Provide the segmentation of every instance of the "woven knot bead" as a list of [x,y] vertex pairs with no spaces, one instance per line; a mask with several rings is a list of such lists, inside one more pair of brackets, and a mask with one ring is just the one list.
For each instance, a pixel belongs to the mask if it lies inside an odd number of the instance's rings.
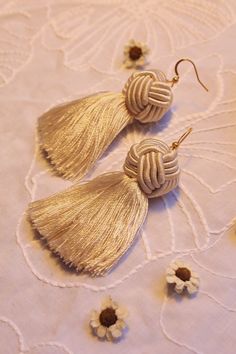
[[129,111],[134,117],[142,123],[157,122],[163,116],[170,106],[173,98],[172,91],[170,87],[169,83],[167,83],[165,75],[159,71],[144,71],[142,72],[137,72],[131,75],[124,87],[123,92],[125,96],[125,100],[126,106]]
[[180,170],[178,164],[177,153],[176,149],[171,149],[168,145],[161,141],[154,139],[146,139],[141,142],[132,146],[125,160],[124,169],[126,175],[132,178],[136,178],[140,188],[146,194],[148,198],[152,198],[160,196],[167,193],[175,188],[178,184]]

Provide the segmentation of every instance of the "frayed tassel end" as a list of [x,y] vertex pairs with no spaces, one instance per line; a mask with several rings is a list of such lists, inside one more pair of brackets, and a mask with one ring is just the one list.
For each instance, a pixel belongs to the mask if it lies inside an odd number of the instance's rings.
[[57,172],[66,179],[77,180],[81,179],[94,164],[95,162],[111,143],[119,132],[128,124],[132,122],[132,117],[129,113],[126,107],[123,94],[109,93],[101,93],[91,96],[70,102],[52,109],[45,113],[39,118],[38,127],[39,142],[42,149]]
[[60,256],[67,265],[72,265],[79,271],[88,272],[93,276],[97,276],[104,275],[117,263],[121,256],[125,253],[132,243],[138,230],[145,220],[148,206],[148,199],[139,187],[135,179],[130,178],[121,172],[116,172],[102,175],[87,183],[74,186],[65,191],[43,200],[37,201],[30,204],[28,212],[33,225],[45,240],[52,251]]

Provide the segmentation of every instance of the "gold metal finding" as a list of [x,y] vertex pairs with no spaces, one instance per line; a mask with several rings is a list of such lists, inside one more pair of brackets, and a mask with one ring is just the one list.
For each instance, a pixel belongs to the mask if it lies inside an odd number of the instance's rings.
[[198,72],[196,66],[193,61],[187,58],[181,58],[175,65],[175,66],[174,70],[176,75],[174,76],[170,82],[172,83],[171,87],[178,82],[180,77],[178,71],[178,67],[181,62],[186,61],[190,62],[193,65],[196,76],[198,81],[201,85],[206,91],[209,91],[207,87],[203,84],[199,77]]
[[178,148],[181,143],[185,140],[192,131],[193,129],[191,127],[177,140],[179,141],[175,141],[173,142],[171,147],[173,148],[171,149],[175,149]]

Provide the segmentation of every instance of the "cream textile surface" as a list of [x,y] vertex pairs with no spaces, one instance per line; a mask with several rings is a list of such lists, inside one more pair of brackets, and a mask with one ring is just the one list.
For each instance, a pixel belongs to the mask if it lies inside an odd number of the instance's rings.
[[[236,27],[236,1],[210,0],[130,0],[92,0],[81,1],[41,0],[1,1],[0,12],[0,96],[1,192],[0,323],[0,354],[28,353],[33,354],[90,354],[94,353],[165,354],[211,353],[235,354],[236,300],[236,238],[234,222],[235,214],[236,174],[236,60],[235,49]],[[157,137],[170,143],[177,138],[191,125],[193,132],[179,150],[179,164],[182,170],[179,188],[162,198],[150,201],[148,217],[144,227],[134,246],[114,271],[104,278],[92,279],[85,275],[77,275],[67,271],[34,236],[24,216],[28,203],[32,200],[47,196],[68,186],[70,182],[57,178],[35,148],[35,129],[38,116],[57,103],[99,91],[113,90],[119,93],[131,72],[122,68],[122,53],[124,44],[132,38],[146,42],[151,50],[148,69],[158,68],[172,78],[174,64],[180,58],[189,57],[196,63],[201,79],[209,87],[209,93],[205,92],[197,82],[190,64],[182,63],[180,68],[181,80],[174,88],[174,99],[171,111],[154,127],[134,126],[128,128],[120,135],[87,178],[113,170],[120,170],[130,146],[144,138]],[[129,329],[122,340],[115,344],[99,341],[91,335],[88,325],[91,309],[99,308],[102,298],[108,294],[129,310],[128,324]],[[167,293],[164,275],[169,262],[178,258],[184,259],[199,275],[201,281],[200,292],[193,298],[175,296]]]

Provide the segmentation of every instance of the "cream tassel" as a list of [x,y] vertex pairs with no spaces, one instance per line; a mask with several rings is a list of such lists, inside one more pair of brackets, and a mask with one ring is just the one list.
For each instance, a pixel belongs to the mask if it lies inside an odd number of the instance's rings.
[[148,199],[166,194],[177,186],[180,172],[177,159],[177,146],[183,140],[183,136],[181,141],[174,143],[171,148],[161,141],[154,139],[147,139],[138,144],[132,146],[127,156],[124,166],[124,172],[117,172],[104,174],[84,184],[77,184],[65,191],[45,199],[31,203],[29,207],[29,215],[33,225],[47,242],[50,249],[61,257],[66,264],[73,266],[79,271],[85,271],[95,276],[105,274],[120,258],[129,248],[145,219],[148,207]]
[[75,180],[81,179],[94,164],[95,162],[107,148],[122,129],[136,119],[142,123],[155,122],[161,119],[164,114],[169,108],[172,101],[172,93],[170,85],[163,73],[158,71],[135,72],[128,80],[124,88],[122,93],[101,93],[70,102],[51,109],[39,118],[38,126],[39,142],[46,155],[58,173],[68,179]]

